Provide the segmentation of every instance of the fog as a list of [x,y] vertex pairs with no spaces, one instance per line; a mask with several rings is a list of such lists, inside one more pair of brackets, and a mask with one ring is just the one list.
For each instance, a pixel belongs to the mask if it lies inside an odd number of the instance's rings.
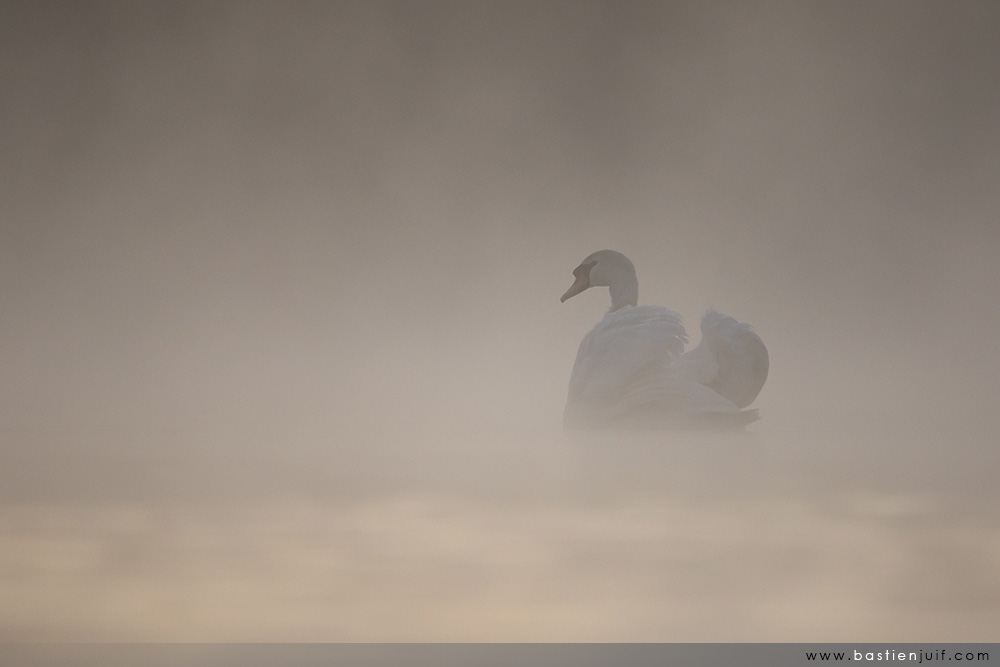
[[[6,2],[0,7],[0,336],[0,588],[1,641],[984,641],[1000,627],[1000,506],[997,502],[1000,248],[1000,6],[993,2],[691,2],[646,3],[388,3]],[[561,429],[566,386],[579,341],[609,307],[606,289],[594,289],[560,305],[579,260],[602,247],[624,251],[638,267],[641,301],[679,311],[696,343],[698,318],[709,305],[753,325],[770,350],[771,374],[756,403],[762,418],[737,435],[679,433],[572,436]]]

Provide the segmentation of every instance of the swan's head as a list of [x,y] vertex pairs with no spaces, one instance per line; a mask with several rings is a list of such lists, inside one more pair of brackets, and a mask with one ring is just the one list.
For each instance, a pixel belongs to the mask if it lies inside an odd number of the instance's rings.
[[612,310],[627,305],[637,305],[637,281],[635,268],[631,261],[622,253],[611,250],[600,250],[586,257],[573,271],[575,279],[571,287],[561,296],[561,303],[593,286],[607,286],[611,288],[612,298]]

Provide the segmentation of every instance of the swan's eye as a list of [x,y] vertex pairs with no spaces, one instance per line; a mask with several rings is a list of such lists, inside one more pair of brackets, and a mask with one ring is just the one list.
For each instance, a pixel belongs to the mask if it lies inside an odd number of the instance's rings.
[[590,270],[598,263],[595,261],[586,263],[580,265],[573,271],[573,275],[578,278],[582,276],[589,276]]

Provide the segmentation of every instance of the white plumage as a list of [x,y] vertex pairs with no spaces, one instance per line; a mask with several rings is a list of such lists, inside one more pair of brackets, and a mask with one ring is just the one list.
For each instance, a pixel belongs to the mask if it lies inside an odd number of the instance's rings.
[[702,338],[698,346],[684,354],[687,335],[679,315],[661,306],[637,306],[638,286],[635,269],[630,260],[618,251],[604,250],[589,255],[574,271],[575,282],[560,300],[564,301],[592,286],[608,286],[612,300],[611,310],[581,341],[571,376],[565,414],[566,425],[571,428],[740,427],[759,418],[756,410],[744,410],[759,394],[769,371],[767,348],[750,326],[710,309],[701,321]]

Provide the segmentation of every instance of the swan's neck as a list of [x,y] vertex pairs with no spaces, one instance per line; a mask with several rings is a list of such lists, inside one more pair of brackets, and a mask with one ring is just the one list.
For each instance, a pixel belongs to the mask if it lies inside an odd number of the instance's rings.
[[632,275],[630,276],[621,276],[611,284],[609,288],[611,299],[611,311],[615,311],[627,305],[633,306],[637,306],[638,302],[638,282],[636,276]]

